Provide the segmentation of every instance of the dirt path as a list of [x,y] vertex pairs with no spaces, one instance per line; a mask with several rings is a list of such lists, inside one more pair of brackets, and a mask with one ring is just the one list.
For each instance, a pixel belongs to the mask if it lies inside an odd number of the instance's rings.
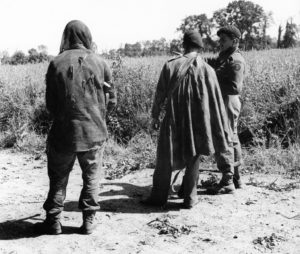
[[150,189],[153,170],[147,169],[139,171],[116,180],[104,180],[99,196],[101,209],[97,214],[97,220],[98,226],[95,233],[89,236],[78,234],[78,228],[81,224],[81,213],[77,208],[77,201],[81,186],[81,173],[77,164],[70,178],[62,223],[64,234],[57,236],[42,235],[38,236],[33,234],[33,224],[44,219],[44,212],[42,208],[48,189],[48,181],[46,171],[46,162],[44,158],[35,158],[29,155],[15,153],[0,150],[0,253],[143,253],[300,253],[300,196],[299,181],[285,178],[279,175],[246,175],[243,179],[247,186],[233,195],[215,196],[204,195],[203,191],[199,189],[199,203],[191,210],[180,209],[178,205],[183,200],[177,199],[171,199],[166,210],[142,207],[139,203],[140,198],[147,195]]

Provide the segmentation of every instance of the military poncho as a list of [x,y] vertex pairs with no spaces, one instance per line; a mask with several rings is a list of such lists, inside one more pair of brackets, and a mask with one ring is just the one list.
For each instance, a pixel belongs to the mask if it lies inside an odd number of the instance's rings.
[[183,168],[192,157],[200,154],[205,155],[209,155],[218,152],[224,152],[228,149],[228,145],[231,141],[231,133],[229,133],[228,123],[220,89],[216,75],[213,69],[207,64],[202,59],[197,53],[193,52],[171,60],[166,63],[163,68],[158,83],[152,110],[152,118],[158,118],[163,104],[166,100],[166,113],[161,126],[158,144],[157,155],[157,164],[165,165],[167,159],[173,170]]

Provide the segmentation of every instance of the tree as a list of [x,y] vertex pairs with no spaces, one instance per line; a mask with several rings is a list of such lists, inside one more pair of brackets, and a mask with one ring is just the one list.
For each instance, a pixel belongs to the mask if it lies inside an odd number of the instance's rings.
[[182,51],[182,40],[174,39],[170,42],[170,53],[172,54],[181,53]]
[[262,46],[264,49],[268,47],[269,44],[270,46],[270,37],[266,35],[266,30],[270,25],[270,24],[274,22],[273,20],[273,16],[272,12],[267,12],[269,13],[264,13],[262,19],[261,25],[262,37]]
[[12,56],[10,62],[13,65],[21,64],[25,64],[27,63],[27,59],[25,55],[22,51],[16,51]]
[[277,44],[277,48],[281,48],[281,40],[282,30],[282,26],[280,25],[278,29],[278,35]]
[[116,50],[114,49],[109,50],[109,54],[108,52],[110,59],[115,59],[118,55]]
[[142,56],[146,56],[163,55],[168,54],[170,49],[169,48],[169,44],[166,40],[165,38],[162,38],[158,40],[151,40],[153,41],[147,40],[143,42],[142,43],[142,48],[143,48],[142,52]]
[[148,40],[142,42],[143,47],[142,56],[151,56],[152,54],[151,49],[152,45],[152,41]]
[[43,45],[39,45],[38,48],[38,52],[41,53],[45,53],[47,56],[47,46]]
[[265,44],[264,40],[261,40],[261,37],[265,36],[265,32],[267,27],[269,26],[272,15],[271,13],[266,14],[261,6],[250,1],[240,0],[229,3],[227,7],[214,12],[213,16],[213,20],[220,26],[230,25],[234,25],[240,30],[241,34],[241,42],[244,46],[245,49],[250,49],[259,41],[263,41]]
[[229,24],[228,21],[228,17],[227,10],[226,8],[222,8],[218,10],[213,13],[213,19],[212,17],[213,22],[214,22],[220,27],[221,27],[225,26]]
[[126,43],[124,47],[124,52],[125,56],[133,57],[138,56],[140,56],[142,52],[142,48],[140,43],[138,42],[134,44],[132,44]]
[[214,29],[214,24],[212,20],[207,17],[206,14],[202,14],[198,15],[192,15],[185,18],[177,29],[177,31],[181,31],[183,35],[186,31],[192,30],[196,30],[200,33],[204,43],[205,48],[208,49],[212,50],[216,47],[216,43],[212,40],[211,35],[213,27]]
[[284,48],[295,47],[296,45],[297,28],[296,24],[293,23],[291,19],[291,21],[290,24],[287,20],[286,26],[285,33],[283,37],[282,45]]
[[39,55],[39,62],[42,62],[49,61],[49,57],[47,53],[45,52],[40,52]]
[[181,31],[183,34],[187,31],[192,30],[198,30],[202,37],[205,36],[210,36],[211,34],[211,30],[213,27],[214,26],[211,20],[207,18],[206,14],[202,14],[198,15],[192,15],[187,17],[183,20],[181,24],[177,29],[177,31]]
[[49,60],[49,56],[47,54],[46,50],[41,50],[43,51],[39,52],[35,49],[33,48],[29,50],[28,53],[27,61],[30,63],[37,63],[44,62]]
[[151,55],[163,55],[168,53],[169,51],[169,46],[165,38],[161,38],[160,40],[152,40],[150,48]]
[[10,63],[10,59],[8,51],[5,50],[5,51],[0,52],[0,60],[1,60],[0,64],[8,64]]
[[28,62],[31,63],[35,63],[39,62],[39,54],[37,50],[33,48],[29,50],[28,53],[29,54],[28,57]]

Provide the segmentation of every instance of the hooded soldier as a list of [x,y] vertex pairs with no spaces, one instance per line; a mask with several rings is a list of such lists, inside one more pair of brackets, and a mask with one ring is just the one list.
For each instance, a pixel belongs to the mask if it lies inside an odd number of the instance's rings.
[[[50,189],[43,207],[46,212],[46,219],[43,223],[35,225],[38,232],[52,234],[62,233],[60,219],[64,204],[68,179],[76,158],[78,159],[82,172],[83,186],[79,200],[79,208],[83,213],[83,223],[80,229],[83,234],[91,234],[94,228],[94,219],[96,212],[100,208],[98,202],[98,189],[104,144],[108,136],[107,128],[105,120],[107,111],[106,105],[108,104],[108,109],[112,108],[116,102],[113,89],[111,72],[107,64],[97,55],[92,50],[92,37],[89,29],[82,21],[74,20],[65,25],[60,48],[60,54],[50,62],[46,76],[46,106],[53,119],[53,123],[47,141],[48,174],[50,182]],[[109,102],[105,102],[106,94],[109,94]]]
[[197,202],[197,185],[200,159],[201,155],[207,155],[216,154],[218,166],[224,175],[232,173],[233,167],[232,163],[231,136],[227,125],[228,123],[221,92],[215,72],[209,65],[204,62],[199,53],[203,45],[201,35],[196,31],[185,32],[183,40],[184,54],[166,62],[162,69],[158,83],[152,109],[153,126],[156,130],[161,122],[159,121],[162,105],[166,102],[166,112],[160,127],[160,131],[157,150],[156,166],[153,177],[153,187],[150,197],[141,202],[145,205],[164,206],[167,202],[172,171],[178,169],[186,168],[183,184],[183,192],[182,196],[184,200],[183,205],[184,208],[192,208]]

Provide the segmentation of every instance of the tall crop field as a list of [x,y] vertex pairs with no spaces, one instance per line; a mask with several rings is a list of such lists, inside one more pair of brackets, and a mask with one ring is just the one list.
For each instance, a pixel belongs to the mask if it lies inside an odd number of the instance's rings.
[[[239,128],[240,132],[250,131],[257,145],[262,145],[269,138],[279,145],[284,140],[288,143],[292,137],[294,141],[299,142],[299,107],[298,98],[300,98],[300,48],[293,49],[276,49],[265,51],[259,51],[243,52],[247,63],[247,74],[242,95],[242,109]],[[42,150],[45,145],[45,137],[50,125],[50,120],[44,105],[45,89],[44,79],[48,64],[35,64],[37,65],[0,66],[0,146],[5,147],[17,147],[27,150]],[[152,132],[150,136],[150,112],[157,82],[162,67],[168,57],[126,58],[109,62],[112,68],[114,80],[118,96],[118,106],[107,119],[112,139],[128,148],[131,144],[135,151],[143,151],[137,146],[141,138],[143,143],[151,143],[150,148],[155,150],[155,139]],[[150,157],[155,157],[154,150]]]

